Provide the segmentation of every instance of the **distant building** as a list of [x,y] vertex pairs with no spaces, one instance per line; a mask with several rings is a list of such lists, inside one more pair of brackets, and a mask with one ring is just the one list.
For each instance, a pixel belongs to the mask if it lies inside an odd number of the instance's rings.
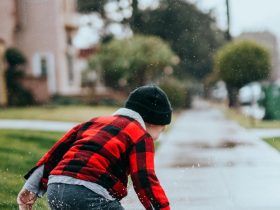
[[76,12],[76,0],[0,0],[0,39],[4,40],[7,47],[15,47],[22,51],[27,58],[28,62],[26,72],[27,76],[23,82],[25,86],[32,90],[38,102],[46,102],[52,94],[67,95],[76,95],[81,93],[81,74],[82,68],[81,63],[85,63],[79,60],[79,51],[73,47],[72,42],[73,35],[77,29],[76,19],[78,15]]
[[272,61],[272,69],[270,77],[270,79],[272,82],[276,81],[280,79],[280,63],[279,56],[277,39],[275,35],[269,32],[263,31],[265,32],[249,32],[243,33],[238,37],[235,39],[247,39],[255,41],[260,44],[262,44],[262,45],[270,50]]

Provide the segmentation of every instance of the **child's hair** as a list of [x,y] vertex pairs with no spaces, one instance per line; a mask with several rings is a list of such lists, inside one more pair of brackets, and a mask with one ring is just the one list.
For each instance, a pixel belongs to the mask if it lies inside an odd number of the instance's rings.
[[168,98],[164,91],[157,86],[155,85],[147,85],[138,88],[131,92],[125,104],[125,107],[135,111],[139,113],[145,122],[156,125],[165,125],[170,124],[171,121],[172,109]]

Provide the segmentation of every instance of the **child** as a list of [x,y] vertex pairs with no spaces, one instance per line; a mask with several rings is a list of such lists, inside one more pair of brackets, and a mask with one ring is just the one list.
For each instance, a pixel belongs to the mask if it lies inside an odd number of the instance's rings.
[[37,163],[35,167],[28,172],[25,176],[27,180],[19,194],[17,200],[20,209],[31,209],[37,198],[41,196],[47,191],[48,202],[52,210],[65,209],[75,210],[102,209],[110,209],[119,210],[123,209],[119,201],[127,195],[127,187],[128,177],[130,174],[134,188],[141,202],[146,209],[162,209],[166,210],[170,209],[168,200],[156,176],[154,169],[154,146],[153,141],[156,140],[165,127],[171,120],[172,110],[167,96],[160,88],[154,85],[140,87],[131,92],[125,104],[125,108],[121,108],[112,115],[108,116],[97,117],[76,126],[66,133]]

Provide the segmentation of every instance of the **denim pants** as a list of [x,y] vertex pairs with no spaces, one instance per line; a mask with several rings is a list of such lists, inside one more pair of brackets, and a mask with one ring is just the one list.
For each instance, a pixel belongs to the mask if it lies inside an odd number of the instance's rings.
[[109,210],[124,210],[119,201],[115,200],[111,201],[96,193],[83,186],[78,185],[74,185],[59,183],[53,183],[48,185],[47,194],[48,201],[49,205],[52,210]]

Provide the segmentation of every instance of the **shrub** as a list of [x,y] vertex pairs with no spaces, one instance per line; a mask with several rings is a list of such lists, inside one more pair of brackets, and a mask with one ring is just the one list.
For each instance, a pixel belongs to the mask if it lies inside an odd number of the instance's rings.
[[89,67],[101,73],[101,74],[106,86],[115,89],[125,88],[129,90],[135,87],[146,84],[149,81],[154,81],[163,75],[163,67],[175,65],[174,62],[176,56],[168,45],[160,38],[153,36],[148,36],[136,35],[128,39],[118,40],[113,40],[101,46],[100,51],[89,60]]
[[170,102],[173,108],[184,108],[189,107],[190,101],[189,95],[188,93],[186,84],[174,78],[170,77],[166,78],[165,78],[160,82],[159,86],[165,91],[168,96],[170,100]]
[[32,93],[21,85],[20,81],[24,76],[24,64],[26,63],[26,59],[22,53],[18,50],[14,48],[8,48],[5,53],[5,58],[7,62],[8,66],[6,71],[5,74],[5,78],[7,83],[8,97],[8,105],[13,106],[24,106],[34,104],[34,99]]
[[216,55],[215,60],[215,70],[214,74],[220,79],[226,82],[229,93],[230,99],[230,105],[234,105],[236,102],[236,96],[237,90],[246,84],[250,82],[255,81],[262,80],[267,78],[271,69],[271,65],[270,56],[268,50],[262,46],[254,42],[250,41],[241,41],[237,42],[232,42],[219,49]]

